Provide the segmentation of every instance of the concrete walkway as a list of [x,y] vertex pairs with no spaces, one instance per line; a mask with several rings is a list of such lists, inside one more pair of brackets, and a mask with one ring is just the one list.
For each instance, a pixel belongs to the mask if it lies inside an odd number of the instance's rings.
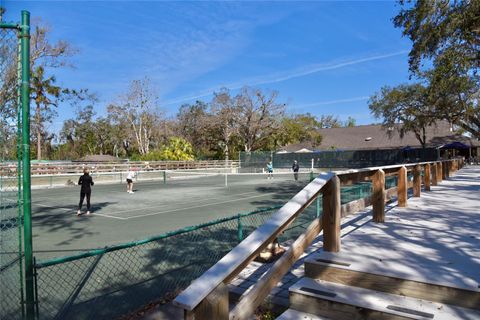
[[[432,191],[422,193],[420,198],[408,198],[408,208],[398,208],[394,202],[387,207],[386,224],[373,224],[371,209],[346,217],[342,222],[342,241],[341,252],[335,255],[337,260],[342,258],[364,270],[373,270],[404,278],[471,290],[480,291],[480,166],[470,166],[459,171],[452,177],[444,181],[438,186],[432,186]],[[322,236],[320,235],[301,258],[285,276],[267,299],[275,305],[288,307],[288,288],[304,276],[304,262],[307,258],[324,253],[322,249]],[[272,265],[253,262],[229,285],[231,293],[240,295],[250,288]],[[161,312],[148,319],[162,319]]]

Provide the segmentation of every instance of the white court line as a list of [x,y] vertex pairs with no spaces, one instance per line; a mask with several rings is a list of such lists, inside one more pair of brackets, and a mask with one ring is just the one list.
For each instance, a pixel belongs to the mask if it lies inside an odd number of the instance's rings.
[[[36,205],[43,207],[54,209],[59,209],[67,211],[71,211],[75,212],[75,209],[69,208],[60,207],[56,207],[45,205],[39,204],[37,203]],[[109,218],[113,218],[121,220],[126,220],[128,219],[114,216],[106,215],[107,214],[92,213],[92,215],[108,217]]]
[[[253,198],[257,198],[275,194],[277,193],[268,193],[265,194],[248,197],[239,198],[235,199],[212,203],[208,203],[201,205],[194,206],[175,209],[146,214],[130,217],[120,217],[107,214],[96,213],[92,213],[93,215],[116,219],[121,220],[126,220],[150,216],[179,211],[204,207],[212,205],[216,205],[244,200]],[[60,209],[68,211],[72,211],[72,209],[70,208],[54,207],[46,205],[39,204],[37,203],[36,205],[49,208],[56,209]],[[118,211],[115,213],[124,213],[128,212],[146,210],[144,209],[159,207],[157,206],[148,207],[139,209],[132,210]],[[244,194],[256,193],[257,192],[241,193]]]
[[[118,213],[122,213],[138,211],[142,211],[146,209],[149,209],[158,207],[158,203],[157,205],[136,209],[120,211],[115,211]],[[213,198],[203,198],[196,201],[200,202],[203,202],[218,198],[219,197],[215,197]],[[251,192],[240,193],[236,195],[243,195],[255,193],[255,194],[259,192],[256,191],[249,191]],[[32,204],[53,208],[55,208],[55,207],[37,204],[39,203],[35,201],[32,201]],[[43,200],[38,200],[41,201],[45,201]],[[110,216],[108,215],[107,215],[105,216]]]
[[210,203],[203,205],[187,207],[176,209],[164,211],[153,213],[141,215],[131,217],[121,218],[126,220],[150,216],[166,213],[174,212],[188,209],[192,209],[209,206],[239,201],[253,198],[264,197],[264,196],[276,194],[277,193],[268,193],[266,194],[254,196],[235,199],[218,202],[214,203]]
[[[124,193],[127,191],[123,190],[108,190],[106,191],[100,190],[96,191],[92,191],[92,194],[109,195],[107,194],[114,193]],[[38,196],[32,195],[32,203],[33,203],[38,200],[47,199],[51,199],[58,198],[58,196],[52,195],[42,196]],[[228,189],[224,186],[217,186],[213,187],[209,187],[208,190],[214,190],[218,189],[223,190]],[[140,184],[140,187],[144,187],[146,185],[143,183],[139,182],[134,184]],[[70,195],[74,192],[67,192],[63,195]],[[46,188],[48,189],[41,189],[44,190],[56,190],[51,188]],[[170,188],[167,190],[173,190],[177,188],[175,188]],[[73,188],[66,187],[66,189],[70,189],[73,190]],[[256,191],[252,192],[247,192],[250,193],[256,193]],[[153,190],[145,190],[149,192]],[[156,183],[151,185],[156,186]],[[74,191],[77,193],[79,193],[79,191]],[[197,189],[197,186],[193,187]],[[159,187],[158,190],[162,190]]]
[[[115,213],[128,213],[138,211],[143,211],[146,209],[156,208],[160,205],[157,204],[157,205],[139,208],[139,209],[126,210],[120,211],[115,211]],[[200,202],[207,202],[213,199],[215,199],[219,197],[215,197],[213,198],[203,198],[195,201],[202,203]],[[256,194],[259,192],[253,191],[249,192],[237,194],[238,195],[243,195],[255,193]],[[244,198],[239,198],[242,199]]]
[[106,214],[96,213],[95,212],[91,213],[92,215],[97,216],[101,216],[103,217],[116,219],[121,220],[127,220],[127,218],[124,218],[110,215]]

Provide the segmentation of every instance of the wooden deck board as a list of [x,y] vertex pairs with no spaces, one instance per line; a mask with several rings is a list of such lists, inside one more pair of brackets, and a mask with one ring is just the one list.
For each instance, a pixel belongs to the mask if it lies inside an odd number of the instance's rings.
[[[469,319],[473,320],[480,318],[480,311],[458,307],[412,298],[380,292],[372,290],[336,284],[319,280],[314,280],[307,278],[303,278],[290,288],[291,308],[325,316],[338,315],[338,319],[351,319],[358,315],[366,314],[365,310],[370,310],[376,315],[375,319],[395,319],[393,318],[425,319],[425,317],[417,313],[427,314],[438,320]],[[414,313],[406,313],[400,309],[410,310]],[[379,313],[387,316],[378,316]]]
[[443,181],[441,185],[432,187],[432,191],[422,193],[422,197],[409,199],[409,206],[405,208],[395,207],[387,213],[385,224],[368,223],[346,236],[343,240],[342,252],[336,253],[320,252],[321,256],[348,262],[352,264],[352,268],[380,274],[386,274],[416,281],[422,281],[471,290],[480,291],[480,235],[478,227],[480,223],[480,167],[460,170],[453,178]]

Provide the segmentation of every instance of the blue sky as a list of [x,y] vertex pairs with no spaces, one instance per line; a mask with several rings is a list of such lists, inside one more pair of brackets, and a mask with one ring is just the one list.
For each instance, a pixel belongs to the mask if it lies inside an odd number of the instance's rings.
[[[400,30],[394,28],[391,19],[400,10],[394,1],[376,2],[319,2],[255,1],[245,2],[83,1],[1,1],[8,11],[4,20],[15,20],[21,9],[30,10],[33,20],[40,18],[52,27],[52,40],[65,39],[80,51],[71,60],[74,67],[55,71],[59,83],[69,88],[87,88],[98,94],[100,100],[95,109],[99,115],[104,114],[106,105],[125,91],[131,80],[150,77],[160,98],[161,106],[168,116],[173,116],[181,104],[201,100],[210,101],[213,92],[225,86],[234,91],[245,85],[279,91],[279,101],[287,103],[287,110],[292,113],[333,114],[342,119],[353,116],[359,125],[375,122],[368,109],[368,97],[385,85],[394,85],[408,81],[407,57],[411,42],[401,36]],[[70,106],[63,104],[58,111],[59,116],[52,127],[57,131],[63,119],[73,117],[74,111]]]

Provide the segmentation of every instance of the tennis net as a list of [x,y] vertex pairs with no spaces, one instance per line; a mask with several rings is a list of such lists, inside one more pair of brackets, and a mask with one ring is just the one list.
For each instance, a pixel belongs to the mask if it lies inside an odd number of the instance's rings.
[[176,171],[165,171],[164,184],[196,186],[200,185],[203,186],[225,187],[238,186],[259,185],[272,186],[286,184],[305,184],[309,182],[313,179],[314,175],[312,172],[298,172],[296,175],[292,172],[266,173],[239,173],[217,172],[182,171]]

